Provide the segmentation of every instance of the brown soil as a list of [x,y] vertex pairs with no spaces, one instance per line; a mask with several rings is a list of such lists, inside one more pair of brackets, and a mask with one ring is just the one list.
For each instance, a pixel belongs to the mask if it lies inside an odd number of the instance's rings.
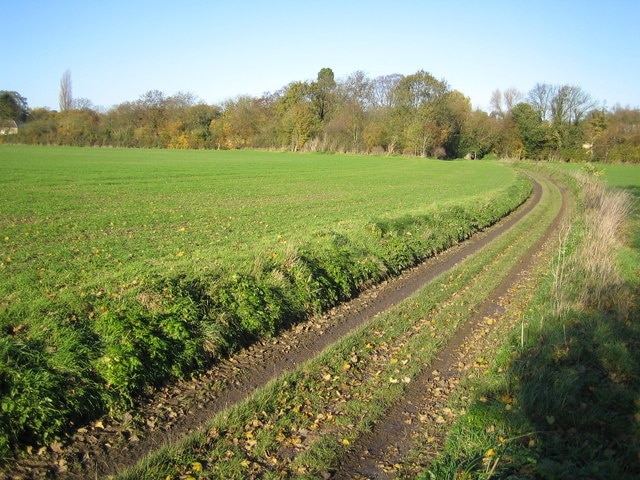
[[[175,383],[156,393],[138,408],[117,418],[107,417],[78,429],[72,437],[37,450],[30,449],[16,461],[4,467],[3,477],[8,479],[77,478],[100,478],[118,473],[165,444],[173,442],[198,429],[216,413],[241,400],[269,381],[307,361],[369,319],[406,298],[430,281],[483,247],[512,226],[536,206],[541,196],[541,186],[534,182],[534,193],[523,206],[491,228],[392,279],[365,291],[355,299],[336,308],[324,315],[299,324],[271,339],[265,340],[232,356],[196,378]],[[468,344],[467,336],[478,322],[475,318],[461,330],[420,381],[416,382],[401,402],[353,451],[336,476],[342,478],[364,477],[369,478],[386,478],[387,465],[393,465],[403,454],[403,438],[411,436],[404,419],[414,410],[436,412],[439,407],[438,399],[446,397],[447,387],[456,383],[456,370],[461,353],[461,345]],[[514,270],[484,308],[495,308],[495,302],[504,295],[519,273]],[[516,270],[522,271],[532,262],[536,248],[526,255],[527,261]],[[423,394],[428,389],[438,388],[437,396]]]

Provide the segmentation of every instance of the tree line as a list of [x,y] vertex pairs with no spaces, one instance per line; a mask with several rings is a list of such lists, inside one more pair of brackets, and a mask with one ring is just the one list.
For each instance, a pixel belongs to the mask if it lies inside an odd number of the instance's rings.
[[314,81],[294,81],[277,91],[257,97],[239,96],[216,105],[206,104],[187,92],[168,95],[156,90],[148,91],[136,100],[123,103],[101,112],[85,99],[72,99],[70,72],[63,74],[60,95],[60,111],[28,107],[26,100],[16,92],[0,91],[0,119],[14,119],[20,124],[19,134],[2,137],[0,141],[29,144],[197,149],[261,149],[415,155],[440,158],[483,157],[491,153],[503,157],[571,161],[640,162],[640,110],[618,107],[611,109],[599,108],[590,95],[577,86],[539,83],[525,94],[513,88],[493,91],[490,112],[472,109],[470,100],[441,80],[422,70],[410,75],[393,74],[370,78],[360,70],[338,81],[330,68],[322,68]]

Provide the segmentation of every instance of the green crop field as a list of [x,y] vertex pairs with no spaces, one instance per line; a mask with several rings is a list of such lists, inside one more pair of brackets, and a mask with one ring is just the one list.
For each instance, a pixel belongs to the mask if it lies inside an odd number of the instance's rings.
[[0,285],[0,296],[10,299],[4,307],[19,315],[35,315],[55,298],[75,297],[79,292],[113,294],[137,278],[179,270],[202,271],[242,269],[257,256],[278,254],[286,242],[296,242],[322,232],[358,230],[377,220],[424,213],[444,203],[481,199],[497,192],[514,182],[515,172],[498,164],[401,159],[234,152],[190,152],[139,150],[62,149],[6,147],[0,150],[2,199],[0,214],[1,255],[4,279]]
[[635,189],[640,188],[640,167],[637,165],[632,165],[614,164],[612,165],[603,165],[602,167],[605,172],[605,179],[609,185]]
[[325,309],[354,294],[363,285],[397,272],[491,224],[524,201],[531,186],[508,165],[496,162],[438,161],[431,159],[232,151],[173,151],[0,146],[0,374],[3,397],[0,404],[0,451],[5,453],[17,442],[35,444],[52,438],[69,427],[110,409],[125,407],[146,389],[203,367],[207,361],[261,336],[275,334],[283,325]]

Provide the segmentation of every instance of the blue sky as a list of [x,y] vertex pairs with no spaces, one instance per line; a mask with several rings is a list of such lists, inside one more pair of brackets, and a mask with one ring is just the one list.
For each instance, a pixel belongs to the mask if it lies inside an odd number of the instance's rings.
[[57,109],[61,78],[66,69],[71,72],[73,97],[89,99],[93,104],[107,108],[126,101],[133,101],[149,90],[159,90],[168,95],[187,91],[207,103],[217,103],[244,94],[255,96],[278,90],[292,81],[314,79],[321,68],[330,67],[339,80],[360,69],[370,77],[395,73],[408,75],[424,69],[470,98],[474,107],[488,109],[492,91],[514,87],[526,93],[537,83],[578,85],[600,104],[640,107],[640,0],[579,1],[559,0],[526,1],[458,0],[421,1],[299,0],[222,0],[140,1],[0,0],[3,36],[2,60],[0,64],[0,90],[15,90],[27,99],[29,106]]

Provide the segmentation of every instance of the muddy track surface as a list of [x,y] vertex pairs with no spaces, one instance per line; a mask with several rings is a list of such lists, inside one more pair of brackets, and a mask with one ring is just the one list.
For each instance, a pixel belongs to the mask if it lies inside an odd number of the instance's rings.
[[[403,396],[374,427],[371,432],[363,436],[350,452],[331,478],[336,479],[369,479],[384,480],[396,478],[413,478],[423,472],[428,465],[429,457],[435,456],[444,443],[447,426],[455,420],[455,415],[447,405],[451,393],[476,365],[475,361],[485,352],[496,347],[491,342],[490,333],[501,326],[504,332],[514,327],[514,319],[502,318],[506,308],[519,290],[530,287],[531,274],[537,264],[549,254],[554,243],[553,236],[549,234],[560,229],[567,216],[568,206],[567,192],[561,189],[562,207],[546,232],[523,256],[486,300],[480,305],[473,315],[456,333],[425,371],[413,381]],[[417,439],[424,441],[420,458],[410,458]]]
[[[539,203],[543,188],[535,181],[533,194],[521,207],[489,229],[388,281],[362,292],[357,298],[334,309],[324,315],[299,324],[275,337],[254,345],[217,364],[205,373],[194,379],[174,383],[158,392],[137,408],[117,418],[106,417],[78,429],[70,438],[39,449],[30,449],[19,459],[5,466],[1,477],[11,479],[76,478],[103,478],[116,474],[162,446],[197,430],[218,412],[242,400],[271,380],[305,362],[370,319],[408,297],[426,284],[484,247],[513,226]],[[396,463],[403,453],[403,441],[412,435],[403,419],[413,410],[429,408],[421,405],[425,397],[437,398],[424,393],[435,387],[442,397],[447,390],[446,386],[455,384],[455,365],[460,364],[461,345],[468,345],[467,335],[473,335],[474,322],[473,318],[454,338],[424,376],[407,393],[401,402],[357,445],[336,474],[335,478],[390,478],[387,465]],[[509,286],[532,260],[538,245],[525,256],[528,260],[511,273],[483,308],[493,308]],[[387,449],[387,445],[394,445],[393,452]]]

